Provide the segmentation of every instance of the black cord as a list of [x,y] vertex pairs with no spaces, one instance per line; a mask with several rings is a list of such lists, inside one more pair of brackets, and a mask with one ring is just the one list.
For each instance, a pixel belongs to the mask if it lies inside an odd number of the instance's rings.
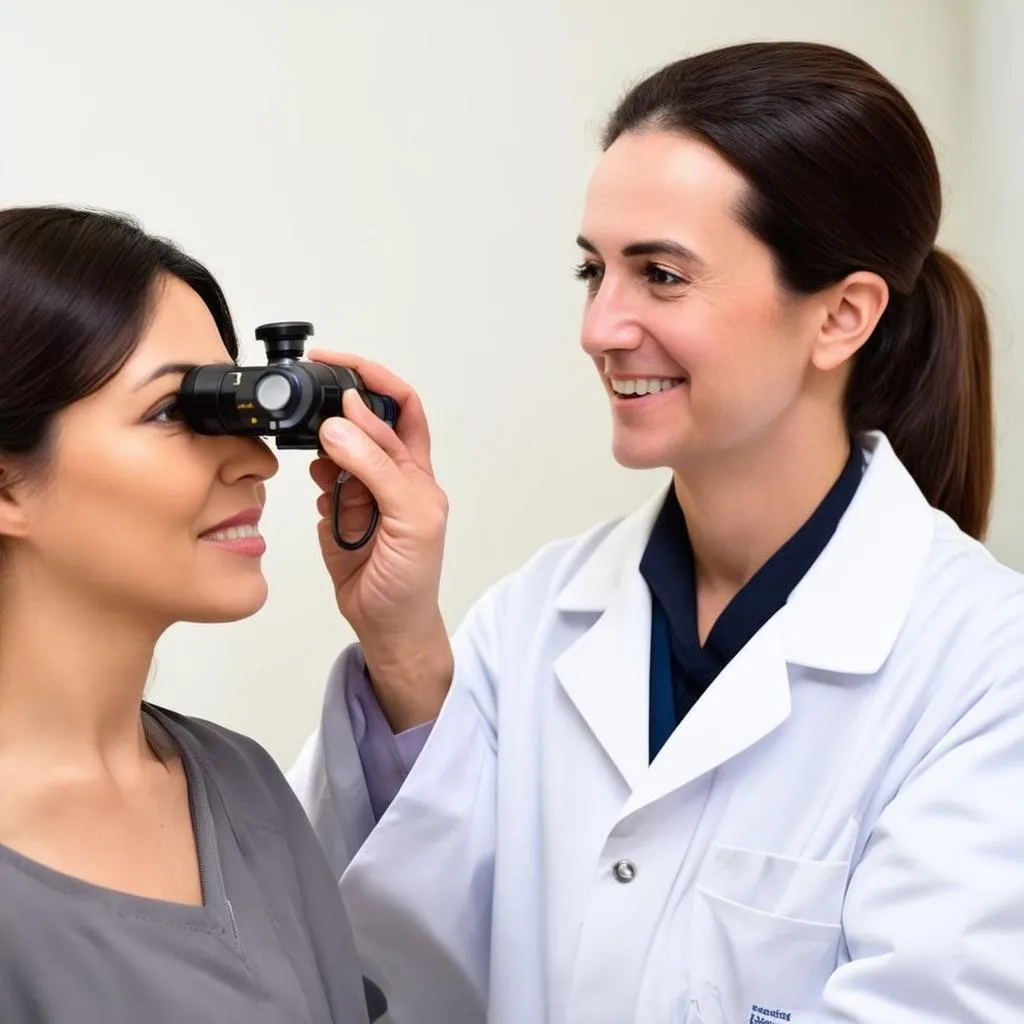
[[380,517],[379,507],[375,498],[370,495],[372,505],[370,523],[364,534],[356,542],[350,542],[343,539],[340,532],[339,521],[339,502],[342,485],[351,477],[348,472],[342,471],[335,482],[332,495],[331,506],[331,525],[334,542],[341,548],[350,551],[358,550],[366,545],[372,537],[379,523]]

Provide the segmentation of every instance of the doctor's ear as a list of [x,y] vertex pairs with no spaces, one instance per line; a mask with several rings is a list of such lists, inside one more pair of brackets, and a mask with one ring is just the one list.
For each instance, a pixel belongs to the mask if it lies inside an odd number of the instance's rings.
[[889,298],[888,285],[879,275],[865,271],[853,273],[825,292],[825,314],[813,352],[812,361],[816,368],[825,371],[832,370],[851,359],[872,334],[887,306]]

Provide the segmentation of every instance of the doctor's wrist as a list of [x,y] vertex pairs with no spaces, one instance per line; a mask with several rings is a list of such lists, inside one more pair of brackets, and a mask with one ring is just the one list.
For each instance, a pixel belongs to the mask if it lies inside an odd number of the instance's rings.
[[397,734],[434,720],[438,714],[452,682],[454,671],[454,658],[441,615],[424,633],[389,639],[385,642],[360,642],[369,682],[392,731]]

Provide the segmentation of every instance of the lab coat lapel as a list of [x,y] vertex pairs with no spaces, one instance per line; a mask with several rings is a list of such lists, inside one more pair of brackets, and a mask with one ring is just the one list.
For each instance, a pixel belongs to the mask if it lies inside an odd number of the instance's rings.
[[636,788],[623,812],[625,816],[706,774],[753,745],[777,728],[790,714],[790,693],[781,622],[784,615],[784,608],[759,630],[728,664],[680,723],[651,765],[640,786]]
[[685,717],[652,764],[648,764],[650,637],[650,596],[639,570],[640,559],[665,495],[664,490],[610,531],[560,594],[555,605],[564,616],[597,615],[595,622],[555,661],[558,678],[589,727],[619,769],[633,792],[623,814],[628,814],[689,783],[759,742],[785,721],[790,712],[790,672],[808,668],[821,670],[836,682],[879,671],[901,630],[934,535],[935,514],[881,433],[874,432],[861,437],[870,457],[865,477],[828,547],[780,610],[731,661]]
[[627,575],[608,607],[592,626],[556,661],[555,670],[563,687],[596,739],[606,751],[631,789],[637,786],[648,767],[648,719],[651,610],[649,593],[639,571]]
[[678,726],[639,787],[635,787],[625,813],[629,813],[690,782],[757,743],[785,721],[791,709],[790,675],[808,669],[820,670],[822,681],[842,685],[854,678],[877,672],[886,660],[903,626],[934,536],[935,514],[882,433],[870,432],[859,438],[870,459],[860,486],[828,545],[783,606],[730,662]]
[[557,677],[596,740],[601,744],[633,792],[625,814],[654,800],[713,769],[771,732],[789,713],[789,684],[779,612],[734,658],[679,725],[652,764],[649,759],[649,713],[651,604],[649,590],[639,570],[640,558],[666,493],[662,493],[609,534],[558,599],[562,615],[599,615],[593,623],[554,663]]
[[706,773],[770,733],[789,714],[789,683],[778,616],[767,624],[723,671],[675,731],[652,764],[649,758],[649,717],[651,600],[638,565],[667,492],[663,488],[633,515],[623,520],[606,535],[557,599],[557,607],[564,616],[597,615],[596,621],[556,660],[555,669],[560,682],[594,736],[612,760],[632,791],[627,813]]
[[620,521],[602,540],[557,598],[556,606],[567,628],[585,630],[557,659],[554,667],[559,682],[588,727],[631,789],[637,786],[648,769],[649,736],[648,731],[651,612],[650,595],[638,564],[667,491],[662,489],[634,514]]

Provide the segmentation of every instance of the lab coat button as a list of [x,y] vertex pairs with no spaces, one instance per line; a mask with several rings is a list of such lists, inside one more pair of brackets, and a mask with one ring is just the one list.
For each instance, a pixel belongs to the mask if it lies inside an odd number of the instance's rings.
[[623,884],[631,882],[636,876],[637,871],[635,865],[627,859],[621,859],[614,865],[613,872],[616,879]]

